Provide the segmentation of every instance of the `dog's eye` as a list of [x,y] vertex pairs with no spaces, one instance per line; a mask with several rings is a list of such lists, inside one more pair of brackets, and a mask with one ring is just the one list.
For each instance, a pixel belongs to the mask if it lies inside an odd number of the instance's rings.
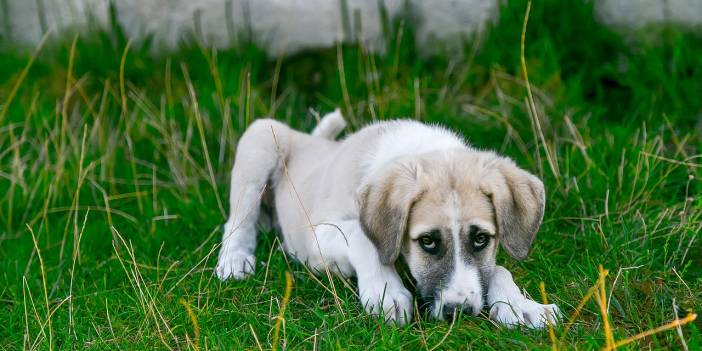
[[473,247],[475,251],[477,251],[481,250],[486,247],[490,239],[490,238],[487,234],[483,233],[478,233],[473,236]]
[[438,252],[439,242],[438,240],[428,235],[423,235],[425,236],[420,237],[418,241],[421,248],[425,251],[430,254],[435,254]]

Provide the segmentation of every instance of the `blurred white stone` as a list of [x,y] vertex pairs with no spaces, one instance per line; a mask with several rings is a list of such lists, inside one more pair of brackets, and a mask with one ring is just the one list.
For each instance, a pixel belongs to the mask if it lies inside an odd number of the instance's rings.
[[108,0],[0,0],[0,33],[14,42],[31,45],[38,43],[46,31],[51,29],[56,32],[69,29],[76,30],[87,27],[90,22],[94,22],[101,26],[107,24]]
[[461,46],[463,42],[474,34],[482,32],[489,23],[497,18],[499,14],[499,1],[493,0],[414,0],[410,2],[413,7],[412,12],[418,14],[419,20],[416,26],[416,43],[418,48],[424,52],[430,52],[436,48],[436,39],[448,45],[450,49]]
[[[251,34],[255,41],[266,48],[270,54],[293,53],[305,48],[328,47],[343,39],[360,38],[371,49],[382,48],[384,38],[379,5],[384,4],[390,19],[406,11],[404,0],[266,0],[116,0],[115,4],[120,21],[130,38],[141,39],[153,34],[157,50],[175,48],[181,41],[196,35],[209,45],[224,47],[240,41],[242,35]],[[2,19],[7,25],[0,26],[13,41],[31,45],[37,43],[45,30],[50,28],[56,32],[86,26],[88,17],[96,18],[96,23],[106,25],[108,16],[108,0],[0,0],[0,10],[3,2],[8,11]],[[430,42],[437,38],[457,43],[484,27],[486,21],[497,16],[499,0],[439,0],[433,1],[411,0],[409,4],[413,16],[417,21],[416,38],[420,48],[431,48]],[[347,10],[342,10],[345,3]],[[41,11],[42,4],[46,11]]]
[[602,22],[615,27],[626,29],[640,29],[648,25],[666,23],[676,24],[686,26],[697,26],[702,25],[702,0],[599,0],[595,3],[598,16]]
[[[284,53],[292,53],[308,48],[333,46],[340,39],[360,38],[371,49],[382,49],[384,45],[378,0],[114,0],[120,22],[129,36],[139,41],[149,35],[154,37],[154,50],[171,49],[195,35],[209,45],[224,47],[237,43],[246,32],[272,56]],[[500,0],[390,0],[381,0],[391,18],[402,14],[408,5],[415,27],[415,40],[421,52],[431,52],[437,48],[437,43],[443,42],[451,49],[461,45],[462,40],[480,32],[498,14]],[[36,44],[47,29],[59,34],[69,30],[91,28],[86,24],[93,22],[104,27],[108,21],[108,0],[0,0],[0,34],[16,42],[31,46]],[[702,25],[702,0],[596,0],[597,15],[603,22],[616,27],[638,29],[648,24],[668,22],[686,25]]]

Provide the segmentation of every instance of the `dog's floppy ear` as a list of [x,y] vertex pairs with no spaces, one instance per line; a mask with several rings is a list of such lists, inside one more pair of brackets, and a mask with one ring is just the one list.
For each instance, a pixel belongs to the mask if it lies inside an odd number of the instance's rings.
[[494,162],[494,170],[486,179],[483,190],[492,200],[495,210],[496,220],[498,228],[498,238],[504,248],[511,257],[520,260],[527,257],[534,239],[542,221],[545,203],[545,193],[544,186],[539,178],[519,168],[510,159],[500,158]]
[[403,239],[406,233],[409,216],[412,207],[420,195],[418,179],[421,171],[419,164],[411,160],[396,161],[380,170],[369,175],[359,189],[358,196],[360,211],[360,221],[364,232],[377,249],[381,262],[386,265],[392,265],[397,259],[401,250]]

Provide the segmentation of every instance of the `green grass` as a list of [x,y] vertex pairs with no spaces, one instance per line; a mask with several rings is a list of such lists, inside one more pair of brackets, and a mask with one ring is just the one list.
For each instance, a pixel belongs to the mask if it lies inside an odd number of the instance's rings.
[[[157,57],[149,54],[149,44],[132,43],[129,48],[118,27],[78,37],[72,57],[70,41],[49,44],[40,51],[23,81],[19,80],[32,55],[4,42],[0,56],[0,269],[0,349],[259,349],[365,349],[369,348],[440,349],[530,349],[551,347],[548,331],[499,328],[483,317],[463,317],[452,325],[417,315],[412,324],[397,329],[364,314],[355,296],[355,282],[334,278],[335,293],[325,277],[314,277],[278,250],[275,232],[260,235],[257,273],[245,282],[219,282],[212,274],[227,202],[228,178],[238,137],[255,117],[272,116],[303,130],[312,130],[317,115],[340,106],[351,123],[350,132],[373,120],[407,117],[443,124],[461,132],[472,144],[504,153],[543,178],[548,194],[544,223],[529,258],[519,263],[500,253],[497,261],[512,270],[518,284],[540,301],[539,282],[544,282],[548,297],[570,315],[598,277],[598,264],[610,271],[605,283],[613,335],[619,340],[663,324],[689,312],[702,312],[702,181],[702,38],[673,28],[658,28],[630,44],[592,19],[592,5],[551,1],[534,3],[527,31],[525,56],[537,114],[528,112],[526,87],[520,68],[520,39],[526,3],[515,1],[503,7],[500,19],[477,46],[466,44],[465,56],[441,55],[419,59],[411,41],[411,27],[397,22],[389,26],[387,55],[369,55],[357,44],[270,60],[253,45],[216,52],[191,43],[175,53]],[[566,335],[562,325],[554,330],[565,348],[599,348],[606,345],[599,306],[591,299]],[[681,328],[682,337],[673,329],[630,343],[630,349],[681,348],[683,339],[691,350],[702,346],[700,319]],[[277,343],[273,331],[283,300],[286,270],[295,278]],[[124,80],[120,79],[120,63],[124,53]]]

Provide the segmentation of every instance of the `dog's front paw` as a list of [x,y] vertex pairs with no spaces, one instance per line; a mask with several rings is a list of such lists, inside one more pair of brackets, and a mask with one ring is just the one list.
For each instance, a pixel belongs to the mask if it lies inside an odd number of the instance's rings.
[[383,285],[371,287],[360,291],[360,297],[367,313],[375,316],[382,314],[386,322],[391,322],[399,325],[403,325],[411,321],[413,308],[412,301],[412,294],[403,286],[394,286],[383,284]]
[[511,303],[499,301],[494,303],[490,309],[490,318],[495,321],[509,328],[515,327],[519,325],[523,325],[532,328],[540,329],[546,327],[548,322],[555,325],[561,317],[561,312],[557,305],[553,304],[544,305],[528,299],[523,298]]
[[238,280],[244,279],[254,273],[256,260],[255,256],[249,252],[241,251],[221,251],[215,271],[216,276],[222,281],[232,278]]

